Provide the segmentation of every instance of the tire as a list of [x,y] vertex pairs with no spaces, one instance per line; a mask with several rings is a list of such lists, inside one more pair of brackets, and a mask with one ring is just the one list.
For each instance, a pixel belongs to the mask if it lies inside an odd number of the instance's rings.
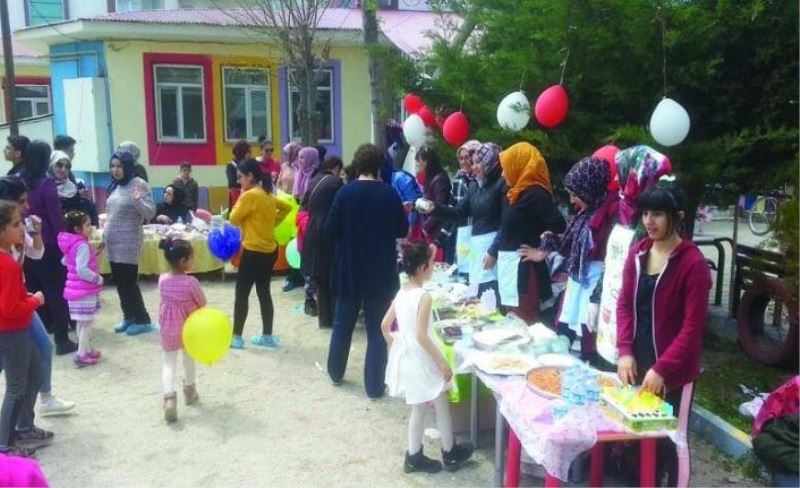
[[766,197],[762,196],[757,198],[749,212],[748,219],[748,225],[752,233],[757,236],[761,236],[765,235],[771,231],[778,217],[778,207],[777,200],[772,196]]
[[[784,280],[777,278],[764,278],[754,283],[742,296],[737,315],[737,325],[739,342],[749,357],[768,366],[796,365],[800,336],[798,325],[798,308],[796,296]],[[771,310],[774,315],[776,309],[780,312],[785,310],[786,314],[781,313],[778,328],[764,318]]]

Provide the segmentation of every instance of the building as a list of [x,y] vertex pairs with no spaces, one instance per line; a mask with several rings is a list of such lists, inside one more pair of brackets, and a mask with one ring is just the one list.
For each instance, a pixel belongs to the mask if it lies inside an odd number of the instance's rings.
[[[289,83],[277,49],[247,29],[245,22],[215,8],[106,13],[24,28],[15,34],[18,41],[30,49],[48,53],[54,134],[69,134],[79,140],[74,169],[86,172],[99,189],[108,184],[108,159],[115,145],[124,140],[134,140],[142,149],[142,163],[147,165],[153,187],[163,186],[173,179],[181,162],[191,162],[200,185],[221,190],[225,184],[222,166],[231,158],[232,143],[241,137],[253,141],[263,133],[281,146],[297,135],[293,106],[298,92]],[[350,155],[360,143],[371,140],[370,84],[361,30],[361,11],[353,8],[329,8],[320,20],[318,39],[329,44],[330,53],[317,86],[317,109],[323,121],[318,138],[331,154]],[[427,48],[430,41],[426,33],[440,28],[439,16],[428,11],[380,10],[382,38],[410,55]],[[215,208],[221,192],[211,189],[207,198],[209,207]]]

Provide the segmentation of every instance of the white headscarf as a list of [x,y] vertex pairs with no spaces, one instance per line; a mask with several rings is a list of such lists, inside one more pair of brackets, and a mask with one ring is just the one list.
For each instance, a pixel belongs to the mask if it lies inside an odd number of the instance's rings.
[[51,155],[49,171],[51,178],[56,182],[59,196],[61,198],[68,199],[74,197],[78,191],[78,188],[75,182],[69,177],[70,175],[68,171],[68,178],[60,179],[56,176],[55,165],[60,162],[70,163],[71,161],[68,155],[64,152],[60,150],[54,150]]

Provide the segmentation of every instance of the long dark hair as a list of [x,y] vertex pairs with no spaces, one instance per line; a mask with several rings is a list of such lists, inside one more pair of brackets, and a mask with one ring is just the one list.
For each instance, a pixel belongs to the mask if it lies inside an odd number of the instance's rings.
[[426,146],[422,148],[417,152],[416,157],[417,160],[425,161],[426,165],[424,173],[425,182],[424,183],[424,189],[425,193],[428,193],[434,178],[439,175],[445,173],[438,156],[434,149]]
[[34,140],[28,144],[25,150],[25,157],[23,166],[20,172],[20,176],[29,188],[34,187],[40,180],[44,178],[49,167],[50,158],[52,151],[50,146],[47,142],[40,140]]
[[641,222],[641,217],[645,211],[662,211],[666,214],[668,225],[668,237],[675,233],[680,233],[683,222],[681,211],[685,215],[687,204],[687,198],[681,188],[670,182],[658,182],[656,185],[648,189],[637,198],[637,205],[639,212],[639,222]]
[[119,160],[121,164],[123,172],[123,176],[121,180],[118,180],[112,177],[112,179],[108,191],[109,194],[119,186],[126,186],[136,175],[134,167],[135,163],[134,155],[131,152],[122,150],[114,153],[109,160],[109,167],[111,166],[111,162],[115,159]]

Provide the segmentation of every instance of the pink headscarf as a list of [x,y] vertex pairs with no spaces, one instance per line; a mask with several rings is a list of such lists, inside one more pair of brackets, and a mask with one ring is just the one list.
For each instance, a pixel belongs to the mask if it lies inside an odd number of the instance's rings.
[[299,150],[298,159],[298,167],[295,173],[293,188],[293,195],[300,200],[304,195],[307,189],[308,183],[312,176],[319,166],[319,154],[316,148],[312,147],[304,147]]
[[283,152],[284,162],[292,165],[296,162],[301,145],[295,142],[288,142],[283,148]]

